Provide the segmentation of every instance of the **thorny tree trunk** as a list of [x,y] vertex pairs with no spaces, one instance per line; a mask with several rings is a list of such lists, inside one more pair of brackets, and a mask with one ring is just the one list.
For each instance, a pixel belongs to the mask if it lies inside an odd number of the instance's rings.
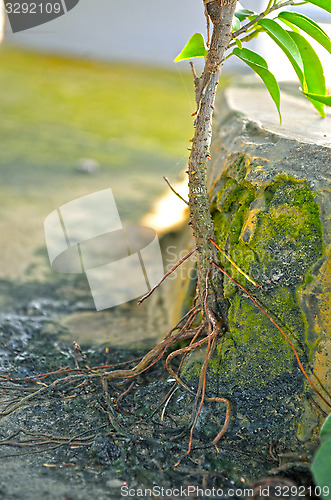
[[[236,6],[237,0],[204,0],[206,11],[213,25],[213,32],[204,70],[201,78],[195,78],[197,113],[195,124],[195,132],[188,166],[189,186],[189,200],[190,222],[198,251],[197,263],[198,269],[198,289],[200,301],[204,304],[205,297],[206,281],[215,251],[208,238],[214,239],[214,231],[209,206],[209,199],[207,191],[207,165],[212,132],[212,118],[217,87],[219,81],[221,66],[225,51],[230,41],[232,22]],[[222,291],[209,287],[207,302],[207,308],[217,313],[216,300]],[[213,284],[217,286],[215,279]]]

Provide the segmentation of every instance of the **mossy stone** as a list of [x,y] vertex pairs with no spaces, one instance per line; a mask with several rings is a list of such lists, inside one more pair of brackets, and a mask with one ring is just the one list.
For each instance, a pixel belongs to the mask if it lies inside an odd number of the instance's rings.
[[[209,365],[207,375],[207,393],[227,397],[235,404],[231,435],[246,435],[247,443],[253,440],[257,446],[255,427],[265,431],[270,438],[294,444],[298,435],[308,439],[317,420],[304,418],[306,411],[304,393],[309,390],[290,343],[299,355],[302,364],[306,367],[314,351],[313,339],[308,330],[308,323],[299,294],[316,264],[323,256],[323,235],[320,210],[314,193],[306,181],[282,174],[261,179],[259,167],[262,159],[246,157],[240,153],[228,156],[221,174],[213,184],[211,209],[213,216],[216,242],[246,275],[250,276],[251,282],[219,252],[219,265],[252,295],[265,312],[261,311],[243,290],[227,277],[223,276],[224,299],[229,302],[226,333],[221,339]],[[192,386],[196,386],[205,353],[204,349],[192,354],[182,369],[182,376]],[[219,409],[219,418],[224,417],[224,409]],[[275,321],[283,333],[273,324],[270,318]],[[236,419],[238,412],[243,418]],[[257,172],[257,178],[252,173]]]

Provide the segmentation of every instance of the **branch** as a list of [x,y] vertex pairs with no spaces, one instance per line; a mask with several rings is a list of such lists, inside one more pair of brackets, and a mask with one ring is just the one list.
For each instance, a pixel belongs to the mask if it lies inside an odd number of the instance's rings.
[[291,0],[287,0],[282,3],[274,5],[275,6],[270,7],[270,2],[266,10],[264,11],[256,17],[251,21],[242,27],[238,30],[232,33],[232,39],[236,38],[243,33],[247,32],[252,26],[262,19],[267,15],[274,11],[289,5],[295,5],[295,3]]
[[[209,197],[207,187],[207,163],[210,158],[209,153],[212,131],[212,120],[216,93],[220,75],[221,66],[225,51],[231,40],[232,21],[236,6],[237,0],[203,0],[207,13],[213,26],[213,31],[209,50],[206,57],[205,67],[196,90],[196,98],[197,106],[194,136],[188,166],[189,188],[189,204],[190,220],[197,249],[198,292],[201,305],[204,305],[206,276],[210,267],[210,263],[215,253],[208,238],[214,239],[214,229],[209,207]],[[215,290],[221,291],[221,282],[214,276],[218,283],[208,295],[208,309],[217,310]],[[207,319],[205,311],[203,311],[204,319]]]
[[187,205],[189,205],[188,201],[186,200],[174,189],[169,180],[166,176],[163,177],[165,181],[166,182],[173,193]]
[[167,277],[171,274],[186,260],[197,250],[197,247],[196,247],[192,250],[176,263],[163,277],[152,289],[137,302],[138,305],[141,305],[146,299],[150,297],[155,290],[164,282]]

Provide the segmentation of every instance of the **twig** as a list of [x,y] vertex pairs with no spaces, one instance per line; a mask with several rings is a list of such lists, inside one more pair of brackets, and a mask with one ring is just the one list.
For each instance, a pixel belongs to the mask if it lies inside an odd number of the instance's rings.
[[232,259],[217,245],[215,241],[214,241],[210,238],[209,240],[222,254],[243,276],[251,283],[256,287],[258,286],[255,281],[250,278]]
[[[195,342],[195,340],[201,332],[204,326],[202,326],[198,329],[189,346],[177,350],[168,355],[166,362],[166,367],[169,372],[180,385],[186,390],[191,393],[193,392],[180,378],[178,372],[177,375],[171,367],[171,360],[175,357],[181,354],[187,355],[189,351],[208,343],[206,355],[204,363],[201,369],[198,389],[196,395],[196,402],[201,393],[201,400],[190,431],[190,437],[189,446],[186,455],[188,455],[192,449],[193,433],[198,419],[201,412],[204,401],[214,401],[226,403],[227,409],[225,421],[222,428],[213,441],[214,446],[219,441],[226,431],[229,425],[231,414],[231,402],[225,398],[213,397],[205,397],[206,387],[206,375],[208,363],[213,352],[219,329],[217,322],[212,313],[207,309],[208,291],[208,281],[210,270],[206,278],[206,290],[204,306],[206,310],[206,316],[208,319],[208,335],[202,340]],[[179,462],[175,465],[177,466]]]
[[26,452],[21,453],[7,454],[0,454],[0,459],[10,458],[14,457],[18,457],[27,455],[38,454],[51,451],[61,447],[64,444],[56,444],[55,446],[51,446],[46,449],[36,450],[30,450]]
[[240,28],[240,29],[232,33],[232,39],[236,38],[243,33],[244,33],[251,27],[260,20],[262,19],[267,15],[274,11],[289,5],[293,5],[293,0],[287,0],[281,4],[277,4],[273,6],[268,10],[268,8],[248,23]]
[[167,277],[171,274],[185,261],[197,250],[197,247],[196,247],[192,250],[176,263],[163,277],[152,289],[137,302],[138,305],[141,305],[146,299],[150,297],[153,292],[164,282]]
[[[85,368],[77,369],[71,369],[67,367],[51,372],[44,373],[29,377],[19,378],[15,377],[13,378],[8,376],[0,375],[0,379],[2,378],[11,382],[33,382],[37,380],[42,380],[52,375],[57,375],[63,373],[70,373],[74,372],[79,374],[81,376],[85,373],[87,376],[90,372],[104,369],[115,368],[122,366],[128,365],[141,360],[143,356],[127,361],[114,364],[102,365],[94,367],[90,369]],[[21,391],[30,392],[30,391],[34,392],[36,390],[33,388],[25,388],[15,387],[11,388],[4,386],[0,386],[1,389],[6,389],[14,391],[21,390]],[[182,320],[186,318],[184,317]]]
[[[130,378],[135,377],[147,370],[157,362],[169,348],[171,346],[179,341],[190,339],[195,334],[195,329],[189,330],[199,310],[199,306],[194,306],[184,317],[180,319],[176,326],[169,331],[169,332],[160,343],[146,354],[142,359],[134,368],[127,370],[117,370],[107,373],[99,373],[99,376],[107,377],[108,379],[123,378]],[[180,328],[180,324],[186,319],[186,321],[178,333],[172,336],[172,334],[175,330]]]
[[[17,403],[10,407],[10,408],[0,412],[0,418],[6,416],[10,414],[16,410],[26,402],[30,399],[39,394],[44,392],[53,390],[58,384],[70,383],[86,378],[90,379],[96,377],[100,377],[100,373],[93,373],[92,371],[88,374],[85,373],[81,374],[71,375],[61,379],[56,380],[48,386],[44,385],[39,389],[31,394],[23,398]],[[62,388],[63,390],[63,385]]]
[[31,399],[38,394],[44,391],[46,387],[47,388],[50,388],[48,387],[43,386],[43,387],[32,393],[19,400],[20,401],[13,405],[8,409],[6,409],[0,413],[1,416],[6,416],[8,415],[14,411],[30,399]]
[[119,395],[116,399],[116,403],[118,403],[118,401],[122,398],[130,391],[134,384],[134,382],[132,382],[129,387],[128,389],[127,389]]
[[187,205],[189,205],[188,201],[187,201],[174,189],[169,180],[165,175],[164,177],[163,177],[166,182],[173,193]]
[[195,69],[194,65],[192,61],[190,61],[191,70],[193,75],[194,82],[195,88],[199,85],[200,79],[197,75]]
[[167,334],[164,338],[168,338],[171,337],[173,332],[178,329],[182,327],[180,326],[184,320],[187,320],[185,324],[186,328],[190,328],[199,311],[200,311],[200,307],[199,305],[195,305],[187,312],[177,323]]
[[[251,40],[257,36],[263,30],[262,25],[259,29],[258,26],[253,32],[249,32],[249,34],[239,40],[243,43],[243,42],[247,42]],[[233,47],[237,47],[236,41],[232,41],[228,46],[228,49],[231,49]],[[233,52],[232,52],[226,56],[223,61],[224,62],[233,55]]]
[[323,410],[314,399],[310,394],[309,396],[308,396],[310,400],[313,404],[320,412],[324,417],[327,417],[328,415],[328,413]]
[[[0,378],[7,380],[11,382],[30,382],[37,380],[41,380],[51,375],[57,375],[61,373],[77,372],[81,372],[85,370],[81,369],[70,369],[69,367],[65,367],[58,370],[52,372],[48,372],[44,374],[41,374],[29,377],[19,378],[12,377],[1,375],[0,374]],[[23,390],[27,390],[29,389],[25,389]]]
[[206,24],[207,38],[207,46],[209,49],[210,45],[210,20],[206,4],[205,2],[205,12],[204,12],[206,20]]
[[161,422],[163,422],[165,414],[166,409],[172,397],[175,393],[178,388],[179,387],[175,387],[171,392],[165,403],[161,414],[161,419],[160,417]]
[[[171,367],[171,360],[181,354],[186,354],[190,352],[190,351],[207,343],[208,338],[206,337],[201,340],[190,344],[190,345],[172,352],[167,356],[166,363],[166,368],[168,371],[176,381],[179,384],[186,390],[191,393],[193,392],[180,378]],[[201,326],[195,334],[192,340],[193,341],[198,337],[202,330]]]
[[[89,446],[93,443],[94,435],[89,435],[85,437],[80,437],[91,431],[84,431],[73,437],[72,438],[63,436],[63,437],[56,436],[44,433],[33,433],[20,428],[19,430],[15,432],[3,440],[0,441],[0,445],[16,447],[20,448],[27,447],[43,447],[42,449],[30,450],[27,452],[11,454],[0,454],[0,459],[11,457],[42,453],[53,450],[65,445],[70,445],[82,447],[83,446]],[[9,441],[12,439],[22,433],[33,437],[31,440],[24,440],[16,442]],[[97,431],[107,426],[106,425],[102,425],[95,430]],[[46,445],[50,445],[55,444],[54,446],[49,446],[45,448]],[[48,439],[48,441],[40,441],[43,439]]]
[[77,350],[80,354],[81,353],[81,349],[79,345],[75,340],[73,343],[73,354],[75,366],[75,368],[79,370],[80,369],[79,364],[77,358]]

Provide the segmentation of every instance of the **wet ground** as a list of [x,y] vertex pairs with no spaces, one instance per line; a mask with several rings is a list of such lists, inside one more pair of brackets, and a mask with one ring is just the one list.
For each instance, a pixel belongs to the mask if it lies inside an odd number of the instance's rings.
[[[299,485],[310,485],[308,465],[288,457],[280,468],[279,450],[262,453],[237,439],[226,438],[219,443],[218,449],[208,445],[214,436],[215,422],[209,425],[208,411],[204,411],[198,424],[192,451],[186,458],[189,431],[195,396],[177,389],[168,401],[168,395],[173,383],[161,363],[132,381],[102,383],[100,377],[87,378],[83,369],[118,364],[122,367],[132,367],[134,363],[126,363],[143,355],[153,339],[134,341],[133,332],[142,331],[148,316],[146,308],[137,316],[135,304],[127,304],[108,312],[108,330],[118,329],[131,340],[124,347],[113,342],[83,343],[74,351],[72,343],[73,337],[64,317],[92,314],[91,300],[86,285],[82,279],[58,281],[51,286],[34,283],[8,289],[8,283],[0,283],[9,292],[0,319],[1,344],[0,357],[1,374],[11,379],[2,378],[0,384],[2,417],[0,424],[0,498],[4,500],[59,500],[116,499],[130,495],[131,498],[176,498],[176,489],[183,488],[189,498],[210,498],[209,490],[219,491],[212,498],[241,498],[251,493],[254,481],[266,476],[273,470],[277,475],[277,482],[297,479]],[[82,374],[81,378],[54,385],[54,381],[77,373]],[[145,489],[154,488],[154,495],[140,493]],[[52,373],[46,377],[28,378],[37,374]],[[202,488],[207,493],[198,495],[196,488]]]

